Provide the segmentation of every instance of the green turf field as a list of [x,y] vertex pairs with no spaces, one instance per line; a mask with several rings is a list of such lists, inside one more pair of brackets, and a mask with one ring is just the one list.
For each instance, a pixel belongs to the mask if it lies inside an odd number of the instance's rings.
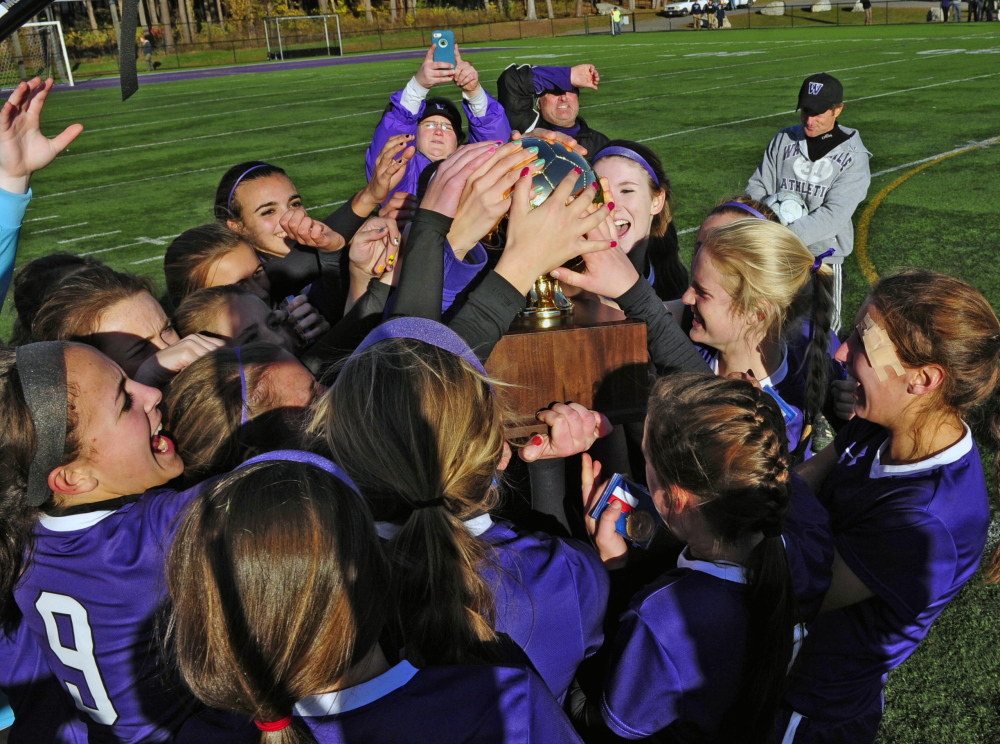
[[[545,64],[596,63],[602,76],[601,91],[582,93],[582,112],[592,126],[610,135],[647,141],[663,157],[675,191],[675,217],[686,253],[701,215],[722,196],[741,192],[774,132],[797,120],[793,111],[800,80],[812,72],[829,71],[844,81],[847,100],[841,123],[858,128],[872,154],[873,186],[855,221],[878,193],[920,165],[960,150],[916,173],[889,192],[871,216],[866,250],[871,271],[912,264],[955,274],[975,284],[1000,308],[1000,270],[994,264],[1000,231],[1000,145],[1000,97],[1000,24],[943,25],[648,34],[501,42],[511,50],[468,55],[491,92],[499,72],[511,61]],[[77,142],[32,183],[35,195],[22,230],[20,262],[60,249],[96,255],[115,267],[154,276],[162,288],[161,258],[167,243],[182,230],[210,220],[214,189],[224,169],[241,160],[264,159],[285,167],[315,215],[320,217],[363,185],[363,151],[390,93],[403,85],[418,65],[411,60],[146,85],[127,103],[120,102],[117,89],[63,92],[53,95],[46,111],[49,130],[80,120],[87,129]],[[881,743],[1000,742],[1000,588],[988,589],[971,584],[934,627],[926,643],[890,680]],[[864,296],[866,281],[856,253],[846,264],[848,279],[845,315],[850,318]],[[8,332],[12,314],[8,306],[0,324],[0,336]]]

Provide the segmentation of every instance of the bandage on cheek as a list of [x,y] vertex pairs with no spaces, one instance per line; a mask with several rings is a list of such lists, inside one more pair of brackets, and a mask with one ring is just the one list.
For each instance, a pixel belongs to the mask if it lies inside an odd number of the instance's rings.
[[880,382],[888,379],[888,375],[884,370],[889,366],[898,377],[904,374],[904,369],[895,347],[886,330],[882,328],[866,313],[858,331],[865,348],[866,354]]

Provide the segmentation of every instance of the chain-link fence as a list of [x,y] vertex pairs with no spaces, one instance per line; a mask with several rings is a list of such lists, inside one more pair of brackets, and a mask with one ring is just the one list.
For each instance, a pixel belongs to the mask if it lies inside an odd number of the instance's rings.
[[[552,4],[556,17],[530,21],[508,17],[504,11],[460,11],[441,8],[418,12],[417,18],[402,15],[395,21],[374,12],[370,22],[364,17],[341,16],[342,53],[346,54],[411,49],[429,46],[431,31],[443,28],[453,29],[458,44],[502,42],[511,40],[611,33],[610,16],[590,12],[577,18],[573,0],[557,0]],[[162,27],[153,27],[153,63],[156,70],[219,66],[261,62],[268,60],[268,47],[264,21],[242,23],[173,25],[173,44],[166,42]],[[804,5],[781,2],[763,2],[727,11],[723,29],[792,28],[866,24],[866,14],[859,3],[827,1]],[[75,78],[84,78],[114,74],[118,72],[118,44],[114,29],[108,28],[93,32],[66,31],[66,43]],[[931,20],[938,2],[914,2],[910,0],[872,0],[869,24],[923,24]],[[627,21],[622,28],[622,33],[695,30],[691,14],[667,15],[673,12],[668,2],[665,9],[626,10]],[[715,28],[715,16],[702,15],[704,29]],[[544,13],[547,5],[538,2],[538,10]],[[521,7],[515,5],[517,14],[524,15]]]

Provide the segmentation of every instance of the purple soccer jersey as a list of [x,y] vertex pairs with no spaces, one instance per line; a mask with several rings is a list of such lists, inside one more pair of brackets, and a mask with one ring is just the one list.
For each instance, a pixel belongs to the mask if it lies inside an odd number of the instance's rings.
[[555,538],[548,535],[518,532],[510,523],[497,520],[481,537],[492,546],[499,570],[490,569],[485,575],[487,582],[495,588],[497,630],[506,634],[523,649],[555,697],[562,701],[580,663],[599,649],[603,640],[603,624],[610,588],[608,575],[598,555],[588,546],[578,541]]
[[722,720],[736,697],[742,672],[747,622],[742,569],[738,566],[690,560],[685,551],[678,560],[678,568],[666,574],[634,597],[629,610],[624,614],[611,651],[611,661],[600,708],[605,722],[617,735],[632,739],[645,738],[667,728],[669,741],[705,744],[716,741]]
[[77,710],[53,675],[30,631],[23,621],[11,634],[0,632],[0,688],[7,696],[16,717],[9,733],[9,744],[19,744],[31,742],[52,742],[58,744],[84,744],[88,741],[86,727],[78,716]]
[[[366,153],[365,164],[366,178],[371,179],[374,173],[375,164],[384,146],[391,137],[402,134],[417,135],[418,122],[426,104],[422,101],[416,114],[411,113],[401,102],[403,90],[392,93],[389,106],[376,127],[371,143]],[[469,142],[508,141],[511,135],[511,128],[503,107],[487,93],[488,108],[484,116],[475,116],[464,99],[463,105],[469,124]],[[390,192],[390,196],[398,190],[417,196],[419,176],[432,161],[418,150],[407,164],[406,171],[399,184]]]
[[408,744],[526,744],[530,742],[549,744],[579,744],[580,740],[543,681],[532,670],[516,666],[430,667],[418,670],[404,661],[372,680],[342,691],[313,696],[297,703],[294,712],[308,727],[319,744],[374,744],[404,742]]
[[805,481],[793,473],[791,480],[790,507],[781,530],[800,616],[807,624],[816,618],[831,582],[834,545],[829,516]]
[[837,552],[875,596],[866,600],[819,616],[805,641],[786,701],[792,710],[816,721],[834,722],[860,718],[870,721],[872,740],[878,724],[885,675],[911,655],[942,610],[977,569],[985,546],[990,515],[986,484],[977,448],[967,427],[964,439],[936,456],[912,465],[893,466],[881,463],[888,434],[886,429],[856,417],[841,431],[834,442],[840,460],[824,484],[820,499],[830,514]]
[[[52,671],[76,706],[88,729],[90,742],[186,742],[207,741],[199,734],[185,735],[184,726],[190,719],[193,730],[204,731],[204,720],[191,718],[203,709],[175,676],[168,673],[169,665],[161,656],[158,632],[166,599],[164,561],[180,515],[200,490],[200,486],[183,492],[157,488],[113,511],[98,511],[63,517],[41,516],[35,531],[35,546],[27,569],[14,594],[26,623]],[[226,731],[220,730],[211,741],[224,741]]]

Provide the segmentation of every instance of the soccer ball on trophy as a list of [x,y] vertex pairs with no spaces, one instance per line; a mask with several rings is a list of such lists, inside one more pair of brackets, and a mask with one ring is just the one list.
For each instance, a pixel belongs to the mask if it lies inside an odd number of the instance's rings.
[[[532,179],[533,188],[541,187],[541,191],[533,196],[529,204],[533,208],[542,204],[572,169],[579,168],[581,172],[574,187],[572,196],[576,197],[591,184],[598,184],[598,191],[594,203],[603,203],[603,196],[598,178],[589,163],[579,154],[560,143],[532,137],[526,137],[521,140],[523,148],[538,147],[537,157],[545,160],[544,166]],[[557,280],[546,274],[537,280],[528,295],[528,305],[519,313],[525,317],[543,319],[557,318],[572,312],[573,304],[563,293]]]

